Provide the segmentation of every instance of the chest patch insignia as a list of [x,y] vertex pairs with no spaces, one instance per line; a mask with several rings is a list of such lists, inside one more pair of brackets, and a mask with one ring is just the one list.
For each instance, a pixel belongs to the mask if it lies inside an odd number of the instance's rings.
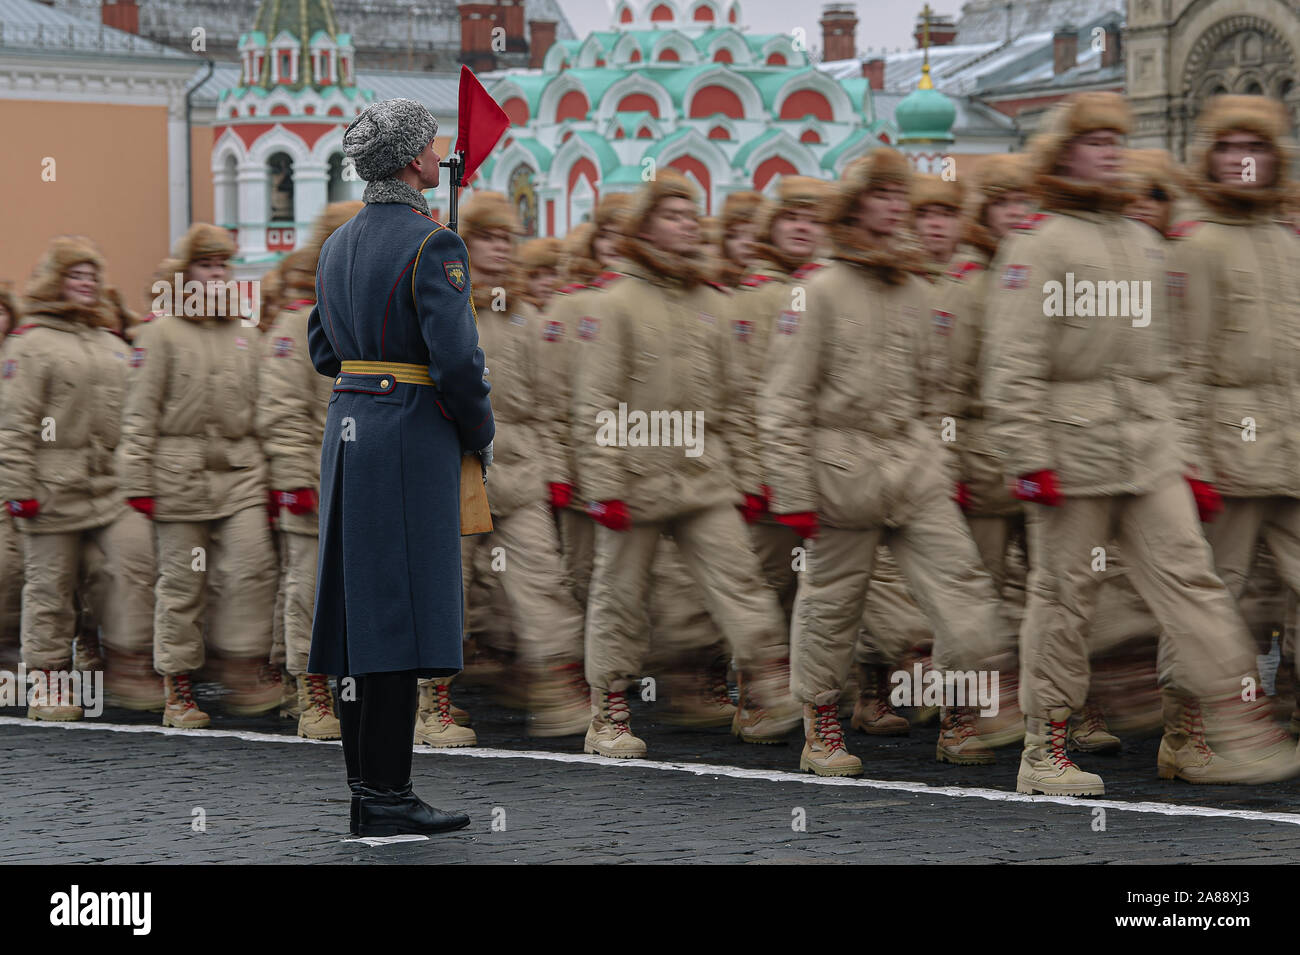
[[129,362],[131,368],[138,368],[142,366],[144,362],[147,350],[142,347],[134,347]]
[[715,320],[714,316],[708,313],[702,312],[698,315],[700,321],[707,325],[712,326],[715,324]]
[[517,313],[512,313],[510,320],[510,324],[519,327],[526,325],[526,319],[524,315]]
[[0,377],[7,379],[12,378],[16,370],[17,362],[15,359],[6,359],[0,367]]
[[1002,279],[1002,288],[1012,290],[1021,289],[1026,285],[1030,268],[1026,265],[1011,264],[1006,266]]
[[449,260],[443,262],[444,271],[449,284],[458,292],[464,291],[466,284],[466,272],[464,264],[459,260]]
[[273,355],[280,358],[287,357],[293,353],[294,342],[292,338],[286,337],[279,337],[274,340],[273,347]]
[[554,342],[562,339],[564,330],[564,326],[562,322],[555,320],[548,320],[543,335],[544,340],[548,342]]
[[733,321],[733,328],[736,339],[742,343],[746,343],[751,340],[753,332],[753,322],[750,320],[741,319]]
[[247,349],[248,345],[248,338],[241,336],[237,336],[234,340],[235,347],[239,349]]
[[598,319],[590,317],[582,317],[578,323],[578,337],[583,340],[592,340],[596,337],[598,329]]
[[946,335],[950,333],[953,323],[953,317],[951,313],[936,308],[933,312],[933,319],[934,329],[937,334]]
[[1171,271],[1167,273],[1167,290],[1169,295],[1179,298],[1183,298],[1185,292],[1187,277],[1186,272],[1175,272]]
[[788,335],[794,334],[798,327],[799,321],[799,312],[791,311],[786,310],[781,312],[778,318],[777,329],[779,333]]

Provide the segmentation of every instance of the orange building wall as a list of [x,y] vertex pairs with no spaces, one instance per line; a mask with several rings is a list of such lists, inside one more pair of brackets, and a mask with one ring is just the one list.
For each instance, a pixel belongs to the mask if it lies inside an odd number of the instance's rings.
[[[86,234],[96,242],[108,262],[108,280],[120,287],[129,306],[138,310],[145,304],[145,291],[153,270],[168,250],[167,115],[165,107],[27,101],[0,99],[0,128],[24,131],[22,135],[8,137],[0,155],[0,202],[5,226],[0,230],[0,279],[10,279],[20,293],[51,238],[64,234]],[[54,158],[56,181],[42,181],[42,158]]]
[[214,131],[212,127],[191,127],[192,206],[194,222],[213,222],[214,206],[214,189],[211,168]]

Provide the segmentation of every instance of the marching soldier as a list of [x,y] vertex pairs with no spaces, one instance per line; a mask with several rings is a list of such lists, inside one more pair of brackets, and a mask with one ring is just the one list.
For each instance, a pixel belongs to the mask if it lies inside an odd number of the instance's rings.
[[25,572],[21,638],[24,664],[41,672],[28,713],[29,719],[78,720],[84,715],[80,701],[66,696],[51,672],[72,668],[79,597],[105,630],[105,643],[129,647],[148,641],[152,606],[151,579],[134,572],[138,566],[136,518],[123,504],[112,456],[118,445],[122,404],[126,385],[127,346],[109,330],[113,320],[104,313],[101,292],[104,261],[89,241],[78,237],[55,238],[28,286],[23,326],[14,330],[4,351],[0,405],[0,499],[5,500],[20,529]]
[[[1292,156],[1287,112],[1280,102],[1261,96],[1221,96],[1208,102],[1198,121],[1186,180],[1196,202],[1195,216],[1173,228],[1169,284],[1186,362],[1194,459],[1193,485],[1218,574],[1240,605],[1249,585],[1265,585],[1258,553],[1261,542],[1270,550],[1277,572],[1294,593],[1300,584],[1300,446],[1300,241],[1279,221],[1290,186],[1288,171]],[[1269,636],[1264,634],[1262,653],[1268,653]]]
[[946,272],[961,240],[963,197],[962,184],[955,179],[946,180],[937,175],[919,174],[914,177],[910,194],[913,228],[926,253],[928,269],[932,279],[937,280]]
[[[23,581],[22,557],[18,544],[18,533],[6,506],[0,509],[0,644],[7,646],[18,642],[20,630],[21,599]],[[0,283],[0,369],[3,368],[5,345],[9,332],[22,324],[17,298],[5,283]],[[0,401],[6,382],[0,373]]]
[[526,302],[538,312],[544,312],[550,304],[560,279],[559,269],[563,250],[563,240],[556,238],[544,237],[531,240],[522,244],[519,249],[519,264],[522,274],[522,293]]
[[[775,596],[762,585],[761,572],[749,548],[736,506],[759,492],[752,452],[752,410],[745,408],[725,299],[707,284],[698,252],[697,189],[679,173],[663,171],[637,195],[625,222],[626,274],[614,280],[578,321],[577,381],[573,401],[573,434],[579,478],[591,516],[599,525],[586,631],[586,671],[591,690],[592,719],[584,745],[587,752],[625,758],[645,755],[645,743],[631,733],[626,689],[641,673],[646,644],[641,619],[660,532],[671,533],[712,617],[728,640],[736,661],[741,698],[732,731],[749,742],[781,742],[798,717],[788,707],[785,636]],[[676,415],[682,426],[667,443],[629,443],[626,427],[616,427],[613,418],[657,410],[661,424]],[[713,423],[705,436],[697,430],[704,415]],[[687,447],[687,426],[696,434]]]
[[307,345],[307,323],[315,302],[316,266],[323,241],[362,207],[361,201],[333,203],[322,212],[310,242],[282,261],[284,296],[264,339],[257,427],[267,459],[269,483],[278,514],[281,601],[276,612],[282,615],[286,667],[296,686],[299,736],[316,739],[339,739],[341,732],[327,676],[308,672],[319,540],[319,466],[324,425],[333,382],[315,371]]
[[[1042,211],[1031,229],[1020,230],[1001,244],[994,264],[983,398],[991,442],[1027,511],[1030,569],[1028,603],[1021,631],[1021,706],[1027,725],[1016,790],[1051,795],[1102,795],[1103,779],[1078,768],[1065,752],[1070,712],[1083,706],[1088,686],[1088,630],[1098,586],[1095,549],[1115,537],[1129,559],[1129,577],[1162,626],[1162,684],[1170,693],[1157,767],[1162,778],[1234,781],[1286,776],[1294,771],[1294,757],[1281,755],[1264,717],[1241,700],[1243,680],[1258,680],[1252,646],[1228,591],[1216,576],[1183,472],[1195,466],[1190,446],[1178,438],[1174,408],[1173,342],[1163,289],[1164,249],[1149,229],[1119,214],[1131,196],[1123,189],[1120,139],[1132,125],[1128,105],[1117,93],[1084,93],[1055,109],[1031,159]],[[1222,752],[1210,749],[1201,712],[1203,702],[1227,725]],[[1138,288],[1146,301],[1123,302],[1100,282]],[[1104,318],[1093,314],[1107,296]],[[1075,301],[1063,302],[1067,284]]]
[[718,267],[715,274],[716,281],[727,289],[736,289],[754,267],[755,219],[764,205],[762,194],[752,191],[743,191],[729,194],[724,201],[720,224],[721,234],[717,249]]
[[[532,736],[563,736],[582,732],[587,723],[587,691],[580,674],[582,615],[566,585],[548,495],[548,485],[566,477],[563,393],[548,374],[541,350],[564,345],[548,338],[547,323],[511,280],[513,244],[520,227],[514,209],[501,193],[480,192],[465,206],[460,231],[469,253],[470,277],[482,348],[486,359],[500,444],[495,446],[490,494],[494,529],[491,534],[464,538],[462,562],[469,594],[475,572],[483,572],[476,555],[502,548],[504,567],[490,566],[509,602],[512,629],[516,633],[529,714],[528,731]],[[473,744],[473,731],[450,722],[449,700],[442,690],[430,690],[432,704],[415,737],[434,746]]]
[[[826,214],[835,260],[808,280],[806,311],[781,313],[758,411],[766,473],[772,482],[772,511],[805,539],[807,566],[799,579],[792,634],[792,690],[804,706],[805,743],[799,767],[823,775],[859,775],[862,763],[845,748],[837,703],[846,683],[878,545],[887,542],[934,629],[934,666],[943,671],[970,668],[985,657],[996,622],[996,603],[991,583],[955,504],[936,429],[929,423],[931,357],[924,317],[930,302],[919,251],[898,238],[907,214],[911,167],[897,151],[882,147],[849,165]],[[937,757],[959,763],[989,762],[993,756],[974,736],[975,707],[949,699],[943,709]]]
[[1129,186],[1135,197],[1124,209],[1124,215],[1144,223],[1153,229],[1164,239],[1170,232],[1175,201],[1178,197],[1177,185],[1179,174],[1168,151],[1159,149],[1126,150],[1125,165]]
[[228,260],[235,252],[227,230],[199,222],[178,241],[162,272],[204,285],[207,294],[197,309],[188,296],[181,314],[164,314],[140,330],[132,356],[132,372],[124,409],[119,457],[123,490],[130,506],[153,521],[157,552],[156,609],[154,623],[154,665],[165,681],[167,698],[162,724],[180,728],[204,728],[211,722],[193,699],[193,674],[205,665],[205,630],[213,669],[230,691],[225,707],[234,715],[257,715],[280,706],[284,685],[269,664],[275,586],[274,551],[267,519],[266,460],[254,426],[257,363],[255,330],[241,324],[237,305],[216,300],[230,288]]

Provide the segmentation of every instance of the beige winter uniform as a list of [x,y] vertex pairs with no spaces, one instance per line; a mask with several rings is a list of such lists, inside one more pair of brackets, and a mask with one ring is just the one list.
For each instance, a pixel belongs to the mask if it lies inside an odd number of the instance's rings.
[[215,657],[265,662],[269,656],[275,589],[274,551],[267,519],[267,461],[254,429],[257,403],[257,329],[243,326],[239,318],[162,315],[138,332],[118,454],[123,496],[153,498],[158,574],[154,628],[156,669],[164,675],[186,674],[204,665],[204,631]]
[[945,670],[971,666],[983,656],[993,631],[996,608],[991,585],[951,496],[951,483],[935,429],[927,419],[927,288],[914,274],[901,275],[892,285],[885,269],[836,260],[808,281],[807,311],[778,325],[759,407],[765,470],[773,485],[775,513],[816,512],[822,528],[818,537],[807,542],[807,570],[800,576],[792,636],[792,692],[804,703],[826,704],[837,698],[844,687],[879,543],[888,543],[935,631],[935,667]]
[[[587,678],[593,689],[621,690],[641,674],[646,641],[641,623],[653,560],[661,531],[671,534],[710,614],[727,639],[742,671],[786,657],[785,637],[775,596],[764,587],[736,506],[759,486],[753,455],[753,410],[745,407],[724,294],[703,283],[690,285],[677,278],[679,262],[663,269],[636,261],[591,304],[575,330],[580,341],[572,419],[579,482],[588,501],[625,501],[634,526],[628,531],[596,529],[596,553],[586,628]],[[676,412],[683,426],[677,446],[647,446],[637,441],[633,413]],[[701,453],[691,456],[685,428],[688,424]],[[621,404],[627,427],[621,438],[616,431]],[[655,252],[634,244],[640,255],[653,260]],[[702,432],[696,427],[698,415],[704,415]]]
[[1300,590],[1300,241],[1291,229],[1274,220],[1286,187],[1287,151],[1279,149],[1278,182],[1254,190],[1210,181],[1208,152],[1216,136],[1231,131],[1253,131],[1281,148],[1289,121],[1281,105],[1260,97],[1235,96],[1213,99],[1202,116],[1192,160],[1193,190],[1201,203],[1193,218],[1173,230],[1169,285],[1193,399],[1186,415],[1192,436],[1196,476],[1214,485],[1224,499],[1224,511],[1205,527],[1219,575],[1238,600],[1246,589],[1261,539],[1275,556],[1278,572],[1293,590]]
[[[1110,185],[1080,183],[1050,174],[1067,133],[1060,133],[1037,171],[1045,212],[1032,230],[1022,230],[1003,242],[993,267],[983,399],[990,437],[1008,479],[1042,470],[1054,470],[1065,500],[1060,506],[1027,505],[1030,566],[1028,603],[1021,631],[1021,708],[1029,718],[1045,719],[1060,706],[1078,710],[1085,701],[1089,676],[1087,638],[1101,576],[1093,569],[1097,548],[1117,539],[1133,584],[1163,626],[1161,685],[1206,697],[1240,691],[1242,678],[1254,671],[1253,651],[1228,593],[1213,572],[1208,546],[1200,534],[1192,498],[1182,476],[1189,463],[1175,417],[1173,344],[1163,278],[1165,249],[1151,229],[1118,215],[1126,196]],[[1047,282],[1082,282],[1138,282],[1148,308],[1145,316],[1046,315]]]

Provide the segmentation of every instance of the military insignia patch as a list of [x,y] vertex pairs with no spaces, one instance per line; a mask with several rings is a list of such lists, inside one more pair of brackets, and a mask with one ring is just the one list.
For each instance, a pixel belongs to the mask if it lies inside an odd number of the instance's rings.
[[733,321],[733,328],[736,338],[739,342],[746,343],[751,340],[753,331],[753,321],[741,319]]
[[779,316],[777,326],[779,334],[793,334],[797,329],[799,322],[799,314],[794,311],[782,311]]
[[1002,279],[1002,288],[1013,290],[1023,288],[1026,284],[1030,268],[1026,265],[1011,264],[1006,266]]
[[700,312],[698,318],[705,324],[711,326],[715,324],[714,316],[708,313]]
[[526,319],[524,315],[517,313],[512,313],[510,320],[510,324],[521,327],[526,324]]
[[459,260],[443,261],[444,271],[450,285],[459,292],[464,290],[466,286],[466,272],[464,264]]
[[7,379],[12,378],[16,370],[17,362],[15,359],[6,359],[0,367],[0,377]]
[[555,320],[548,320],[543,335],[544,341],[551,342],[562,340],[564,328],[563,323]]
[[294,342],[292,338],[286,337],[279,337],[274,340],[273,347],[273,356],[283,358],[292,354]]
[[1169,296],[1183,298],[1186,286],[1187,274],[1183,272],[1174,272],[1172,271],[1167,273],[1167,288]]
[[239,349],[247,349],[248,345],[248,338],[241,336],[237,336],[234,340],[235,347]]
[[591,340],[596,337],[598,328],[598,320],[591,317],[584,317],[579,320],[578,327],[578,338],[585,340]]
[[951,313],[938,309],[934,309],[933,316],[934,330],[941,335],[949,335],[953,322],[953,317]]
[[133,347],[130,362],[130,368],[138,368],[142,366],[144,362],[146,354],[146,349],[141,347]]

